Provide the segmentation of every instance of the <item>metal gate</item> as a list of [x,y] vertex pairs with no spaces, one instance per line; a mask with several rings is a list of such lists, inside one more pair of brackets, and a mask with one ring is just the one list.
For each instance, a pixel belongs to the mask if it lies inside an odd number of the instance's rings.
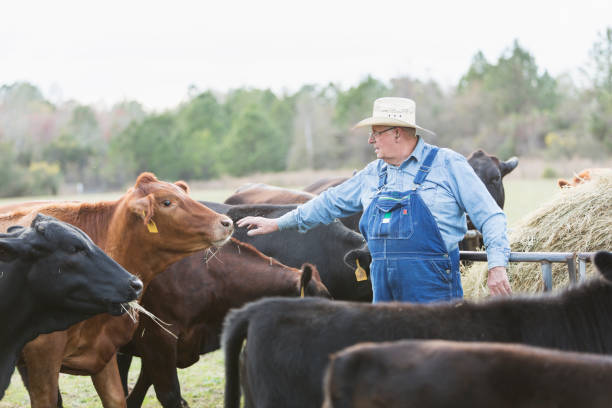
[[[590,262],[595,252],[581,252],[577,253],[567,252],[511,252],[509,262],[539,262],[541,265],[541,271],[544,284],[544,291],[550,291],[552,288],[552,263],[566,263],[570,282],[576,284],[577,280],[583,281],[586,277],[586,262]],[[487,257],[486,252],[470,251],[460,251],[460,259],[479,262],[487,262]],[[578,263],[578,279],[576,273],[576,263]]]

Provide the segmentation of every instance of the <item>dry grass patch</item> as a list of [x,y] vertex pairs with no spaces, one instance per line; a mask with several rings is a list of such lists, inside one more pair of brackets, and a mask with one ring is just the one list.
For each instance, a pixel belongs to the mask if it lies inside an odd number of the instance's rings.
[[[612,249],[612,169],[602,169],[593,175],[593,180],[572,188],[564,188],[554,195],[551,200],[520,220],[508,235],[513,252],[587,252]],[[507,271],[513,291],[521,293],[531,293],[543,290],[540,263],[512,263]],[[475,299],[487,296],[486,280],[487,274],[486,263],[474,263],[471,267],[466,269],[462,279],[466,298]],[[557,289],[567,286],[569,280],[566,264],[554,263],[553,268],[553,287]],[[588,264],[586,272],[593,273],[592,265]]]

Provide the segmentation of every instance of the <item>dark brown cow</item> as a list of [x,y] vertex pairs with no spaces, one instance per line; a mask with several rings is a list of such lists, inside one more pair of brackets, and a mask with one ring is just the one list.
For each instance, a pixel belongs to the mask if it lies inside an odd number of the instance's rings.
[[[15,225],[27,225],[35,215],[34,210],[49,215],[76,226],[89,235],[94,242],[127,270],[141,279],[145,288],[154,277],[173,263],[190,254],[214,246],[220,246],[228,240],[233,230],[232,220],[227,217],[216,213],[188,196],[188,187],[183,181],[172,184],[157,180],[152,173],[143,173],[138,178],[134,187],[116,201],[95,203],[55,203],[44,206],[25,206],[21,209],[5,215],[0,207],[0,230]],[[57,404],[59,372],[81,375],[91,375],[95,387],[105,407],[125,407],[125,399],[117,368],[115,354],[119,347],[127,343],[131,338],[136,326],[127,316],[118,317],[102,314],[72,326],[68,330],[39,336],[24,347],[22,354],[27,370],[27,379],[32,407],[51,407]]]
[[452,407],[461,408],[530,408],[542,407],[573,408],[577,407],[608,408],[612,403],[612,388],[609,383],[612,376],[612,358],[595,354],[566,352],[515,344],[454,342],[438,340],[417,341],[408,340],[388,343],[362,343],[332,355],[325,379],[325,400],[322,408],[394,408],[417,407],[440,408]]
[[[239,407],[240,386],[242,382],[247,407],[270,407],[301,408],[322,406],[323,401],[322,388],[324,372],[331,354],[361,342],[380,342],[410,339],[440,339],[466,341],[486,341],[523,344],[570,351],[612,355],[612,252],[597,252],[593,259],[601,275],[553,295],[497,298],[479,302],[462,301],[433,304],[421,304],[390,302],[371,304],[310,299],[290,299],[270,298],[257,301],[229,313],[224,323],[222,342],[225,353],[226,379],[225,408]],[[239,357],[245,339],[243,370],[240,369]]]
[[[310,193],[273,186],[261,183],[257,184],[249,184],[240,188],[232,195],[225,200],[225,204],[239,205],[244,204],[302,204],[317,196]],[[362,212],[340,219],[343,224],[354,231],[359,233],[359,222]]]
[[315,197],[315,195],[301,191],[288,189],[269,185],[262,183],[256,184],[249,184],[242,186],[234,192],[231,196],[226,199],[224,203],[233,205],[246,204],[298,204],[306,202]]
[[322,192],[330,188],[341,184],[345,181],[349,179],[348,177],[330,177],[326,178],[323,178],[316,181],[303,189],[303,191],[308,192],[315,195],[319,195]]
[[[163,407],[188,406],[181,397],[176,367],[185,368],[197,362],[200,355],[218,349],[223,321],[229,309],[239,307],[248,302],[267,296],[283,296],[298,297],[302,292],[304,296],[329,297],[329,293],[323,285],[315,267],[306,263],[301,270],[288,267],[264,255],[253,247],[232,238],[232,242],[212,254],[197,253],[174,264],[152,281],[142,300],[142,305],[162,320],[172,325],[168,327],[179,339],[170,336],[148,318],[141,318],[136,334],[128,345],[122,349],[122,353],[140,356],[142,363],[139,378],[127,400],[128,407],[140,407],[150,384],[154,385],[157,396]],[[127,367],[120,367],[123,380],[127,380]]]

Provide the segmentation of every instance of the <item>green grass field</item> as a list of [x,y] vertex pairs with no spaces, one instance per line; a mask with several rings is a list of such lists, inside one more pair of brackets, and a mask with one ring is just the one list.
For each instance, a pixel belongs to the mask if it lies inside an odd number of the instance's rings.
[[[191,407],[222,407],[224,379],[223,356],[220,350],[203,356],[198,363],[184,370],[179,370],[179,376],[183,398],[189,402]],[[554,180],[533,180],[511,179],[505,181],[506,191],[506,210],[510,227],[525,215],[550,199],[558,190]],[[79,408],[101,407],[101,405],[89,378],[80,376],[72,376],[61,374],[60,385],[64,401],[64,406]],[[4,398],[0,403],[0,408],[29,407],[29,399],[19,376],[15,374]],[[228,190],[208,190],[206,191],[193,191],[191,195],[198,199],[221,202],[232,192]],[[67,200],[76,199],[87,201],[108,200],[117,198],[120,193],[90,196],[62,197]],[[153,388],[151,388],[144,403],[143,407],[156,407],[160,406],[156,400]],[[130,385],[136,381],[140,366],[138,358],[134,360],[130,373]],[[27,201],[22,199],[0,200],[0,204],[12,202]],[[40,196],[40,200],[49,199]]]

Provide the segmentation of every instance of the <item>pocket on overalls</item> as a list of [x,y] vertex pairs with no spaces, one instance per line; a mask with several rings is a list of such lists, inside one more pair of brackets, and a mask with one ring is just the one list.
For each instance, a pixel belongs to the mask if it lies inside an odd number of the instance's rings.
[[429,260],[427,261],[431,268],[443,281],[448,283],[452,283],[452,271],[451,262],[448,258],[443,260]]
[[402,239],[406,239],[411,237],[413,233],[412,219],[410,209],[410,198],[406,198],[401,201],[380,201],[376,204],[376,208],[372,238]]
[[[389,274],[390,286],[392,289],[394,300],[422,303],[426,303],[435,301],[450,300],[453,294],[452,288],[453,286],[450,277],[443,276],[438,268],[444,265],[434,265],[430,260],[416,259],[399,259],[395,261],[397,268],[390,268]],[[437,264],[437,260],[433,262]]]

